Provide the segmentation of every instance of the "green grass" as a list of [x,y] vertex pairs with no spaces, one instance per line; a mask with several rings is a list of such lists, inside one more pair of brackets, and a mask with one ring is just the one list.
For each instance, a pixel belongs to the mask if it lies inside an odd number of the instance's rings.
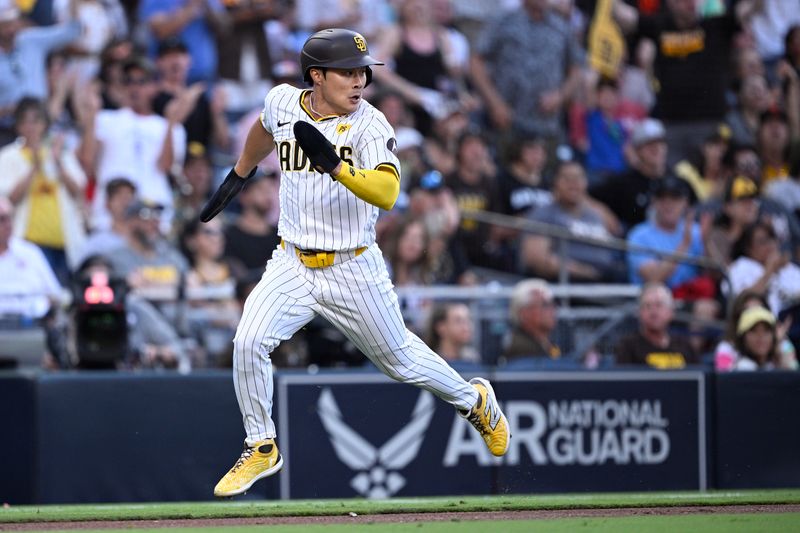
[[[488,532],[521,533],[543,531],[557,533],[572,533],[576,531],[588,531],[604,533],[639,533],[643,531],[650,533],[698,532],[709,533],[768,532],[795,532],[800,530],[800,514],[796,513],[781,514],[737,514],[615,517],[611,518],[580,518],[512,521],[430,522],[384,524],[377,523],[357,524],[258,526],[194,528],[181,528],[181,533],[223,533],[227,532],[240,533],[262,532],[277,533],[407,533],[413,532],[434,533],[484,533]],[[172,529],[128,529],[124,530],[145,533],[166,533],[176,531]],[[116,530],[84,530],[83,533],[120,533]]]
[[451,511],[493,511],[592,508],[767,504],[800,504],[800,490],[770,490],[766,491],[724,491],[702,492],[644,493],[503,496],[487,497],[463,497],[398,499],[374,501],[360,499],[336,500],[244,501],[76,505],[13,506],[0,509],[0,523],[93,520],[146,520],[169,519],[331,515],[346,515],[352,511],[360,515],[395,513],[417,513]]

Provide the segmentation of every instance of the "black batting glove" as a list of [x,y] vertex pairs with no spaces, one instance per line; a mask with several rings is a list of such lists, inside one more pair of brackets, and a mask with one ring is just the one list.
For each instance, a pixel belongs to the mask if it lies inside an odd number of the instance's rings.
[[333,179],[333,172],[342,160],[336,153],[333,145],[326,139],[322,133],[309,123],[303,121],[299,121],[294,124],[293,129],[296,141],[311,162],[313,168],[320,173],[328,173]]
[[200,216],[201,221],[205,223],[212,219],[228,205],[231,201],[241,190],[244,186],[246,179],[250,178],[255,174],[257,167],[250,172],[246,178],[240,177],[233,168],[229,172],[224,181],[202,209]]

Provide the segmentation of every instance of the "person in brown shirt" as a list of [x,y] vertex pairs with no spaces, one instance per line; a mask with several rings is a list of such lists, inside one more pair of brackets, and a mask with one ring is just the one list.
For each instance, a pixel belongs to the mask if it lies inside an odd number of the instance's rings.
[[645,365],[658,369],[677,369],[700,362],[693,350],[687,337],[674,335],[669,332],[669,326],[674,316],[674,302],[670,290],[663,283],[647,283],[642,290],[639,301],[639,330],[622,338],[615,349],[615,361],[617,365]]
[[510,309],[511,335],[503,353],[503,359],[507,361],[512,359],[524,357],[548,357],[555,360],[561,356],[560,348],[551,340],[551,336],[557,324],[556,309],[551,290],[546,281],[539,279],[527,279],[518,283],[515,287],[512,295]]

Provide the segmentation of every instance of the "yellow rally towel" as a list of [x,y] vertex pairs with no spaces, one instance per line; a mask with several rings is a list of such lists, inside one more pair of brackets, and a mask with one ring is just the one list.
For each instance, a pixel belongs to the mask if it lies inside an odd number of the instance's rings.
[[599,0],[596,6],[595,13],[590,26],[588,41],[589,58],[590,66],[602,75],[616,79],[619,74],[620,67],[625,53],[626,45],[619,28],[611,15],[612,0]]

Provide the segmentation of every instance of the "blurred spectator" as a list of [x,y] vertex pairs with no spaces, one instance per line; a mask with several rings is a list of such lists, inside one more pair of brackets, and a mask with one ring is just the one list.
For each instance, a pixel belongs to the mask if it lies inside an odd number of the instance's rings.
[[[553,280],[558,278],[563,268],[572,281],[610,281],[617,277],[619,270],[614,253],[611,249],[575,241],[569,242],[562,248],[559,239],[528,232],[522,239],[520,258],[524,274],[531,274]],[[553,185],[553,203],[536,209],[528,215],[528,219],[567,229],[574,236],[606,239],[610,237],[604,225],[602,215],[588,204],[586,191],[587,183],[586,173],[580,163],[574,161],[560,162],[556,172]],[[560,252],[565,249],[565,256]]]
[[213,183],[213,170],[210,158],[203,145],[197,142],[190,142],[187,148],[186,158],[183,167],[182,175],[179,181],[179,196],[176,201],[176,219],[179,223],[188,221],[198,216],[209,197]]
[[[111,42],[101,53],[98,80],[100,84],[100,91],[102,102],[101,108],[113,110],[128,106],[128,92],[123,69],[126,62],[134,56],[134,47],[132,41],[125,39],[118,39]],[[85,104],[87,100],[83,99],[78,102]]]
[[432,118],[441,118],[448,112],[448,108],[465,90],[463,71],[459,71],[445,61],[452,56],[449,48],[451,44],[447,30],[435,20],[430,2],[426,0],[404,0],[399,4],[398,24],[380,33],[376,45],[380,59],[394,67],[374,70],[376,79],[381,84],[401,94],[412,106],[415,128],[426,136],[432,130]]
[[432,170],[422,175],[418,181],[410,185],[408,214],[406,216],[423,222],[429,238],[426,254],[434,258],[437,283],[451,284],[472,285],[476,280],[462,243],[457,237],[460,223],[460,211],[451,190],[444,185],[444,179],[438,171]]
[[428,325],[426,342],[431,348],[435,352],[447,361],[480,362],[480,356],[473,344],[474,340],[473,322],[469,307],[462,303],[449,302],[436,305],[431,313]]
[[643,288],[639,300],[639,330],[622,338],[615,349],[615,361],[617,365],[645,365],[658,369],[677,369],[699,363],[699,359],[695,353],[687,337],[671,333],[669,328],[674,316],[675,305],[670,289],[662,283],[647,283]]
[[61,294],[61,286],[39,247],[13,236],[15,215],[12,203],[5,196],[0,196],[0,313],[19,315],[36,319],[44,317],[55,303],[59,301]]
[[379,37],[379,33],[385,30],[392,22],[392,13],[394,8],[403,1],[371,0],[356,0],[345,2],[338,0],[294,0],[294,21],[305,36],[323,29],[336,27],[349,28],[362,34],[368,41]]
[[800,298],[800,267],[790,262],[789,254],[779,249],[775,232],[769,223],[761,221],[747,227],[733,246],[732,253],[733,261],[728,269],[729,297],[733,297],[747,289],[766,295],[769,307],[777,315],[783,308],[788,307]]
[[[736,348],[737,329],[742,313],[749,308],[767,308],[768,304],[764,295],[747,289],[738,294],[731,304],[726,326],[726,333],[715,349],[715,370],[720,371],[729,371],[737,368],[740,355]],[[790,369],[797,369],[798,365],[794,345],[785,337],[790,320],[785,320],[781,323],[776,324],[776,331],[779,341],[779,359],[781,368]]]
[[19,9],[13,4],[5,3],[0,6],[0,146],[8,143],[14,139],[13,120],[13,112],[20,100],[26,96],[43,100],[47,98],[48,92],[46,70],[46,58],[49,52],[73,41],[81,35],[81,24],[76,18],[76,9],[78,0],[70,0],[67,23],[44,27],[26,27],[21,19]]
[[127,241],[127,218],[128,208],[135,199],[136,193],[136,187],[128,178],[112,178],[105,186],[106,208],[111,218],[110,228],[98,230],[91,233],[86,240],[80,252],[79,264],[91,256],[98,255],[109,256],[112,251],[126,245]]
[[[543,172],[547,162],[546,148],[540,138],[513,138],[506,146],[504,162],[497,177],[497,199],[493,210],[505,215],[521,215],[550,204],[552,200],[552,193],[545,187]],[[491,227],[493,237],[503,249],[507,250],[507,254],[514,258],[519,257],[520,231],[496,225]]]
[[[65,367],[68,363],[63,328],[60,319],[59,309],[62,302],[62,288],[40,249],[34,245],[14,236],[14,207],[7,198],[0,196],[0,314],[10,322],[15,321],[21,325],[29,324],[42,329],[45,337],[44,353],[42,353],[42,366],[49,368]],[[0,351],[0,363],[7,364],[4,360]],[[35,348],[42,348],[40,343]]]
[[157,89],[151,65],[145,59],[135,58],[126,63],[123,69],[128,96],[129,107],[113,110],[99,110],[99,98],[92,94],[83,95],[87,100],[83,126],[84,130],[79,153],[86,172],[95,175],[98,189],[94,197],[92,222],[95,228],[107,228],[110,221],[105,208],[104,187],[110,179],[121,176],[131,177],[137,187],[137,194],[141,199],[162,205],[166,208],[167,223],[171,220],[173,209],[173,192],[169,183],[168,174],[173,165],[182,166],[186,144],[185,130],[181,124],[190,110],[183,99],[174,99],[165,109],[165,119],[154,113],[152,106],[152,99]]
[[800,0],[763,0],[755,3],[756,7],[749,24],[750,30],[755,40],[756,48],[759,54],[766,62],[774,65],[786,53],[784,37],[791,27],[800,23]]
[[714,260],[721,266],[727,267],[732,261],[731,252],[734,244],[742,234],[745,229],[757,221],[759,216],[759,191],[757,186],[751,179],[739,174],[729,181],[725,191],[724,202],[712,225],[706,240],[706,248],[708,256]]
[[800,132],[790,127],[790,119],[788,114],[783,110],[777,107],[772,107],[761,114],[759,126],[756,136],[758,150],[762,163],[761,187],[766,187],[771,181],[786,179],[800,168]]
[[221,220],[217,218],[203,224],[197,217],[187,223],[180,237],[181,248],[185,256],[189,261],[190,268],[186,276],[186,295],[190,308],[189,329],[199,342],[205,354],[203,363],[217,367],[229,351],[240,315],[239,308],[235,298],[235,289],[237,274],[232,266],[223,259],[225,243]]
[[[123,328],[127,333],[127,353],[120,365],[111,365],[123,368],[177,368],[184,372],[190,370],[190,360],[182,341],[173,327],[163,317],[155,307],[145,300],[126,291],[123,306],[125,324]],[[86,258],[76,273],[78,277],[91,278],[94,274],[99,274],[110,280],[114,279],[117,275],[110,260],[102,255],[94,255]],[[107,332],[94,330],[90,327],[81,333],[89,336],[102,335]],[[82,362],[82,354],[78,352],[77,356],[79,368],[85,368],[86,364]],[[80,321],[80,310],[73,317],[77,325]],[[96,363],[89,363],[89,368],[98,368]]]
[[70,268],[77,265],[77,257],[83,245],[85,235],[82,211],[83,191],[86,184],[86,177],[73,150],[65,149],[63,135],[49,136],[49,121],[45,107],[41,101],[26,97],[21,100],[15,112],[15,125],[20,137],[18,141],[0,150],[0,167],[4,176],[0,183],[0,195],[6,196],[16,207],[15,234],[39,246],[62,284],[67,284],[70,276]]
[[556,327],[557,316],[555,303],[548,284],[542,279],[528,279],[517,283],[514,288],[509,308],[511,327],[510,336],[503,352],[502,361],[523,357],[547,357],[554,359],[561,357],[561,350],[550,338]]
[[616,117],[620,97],[617,80],[605,77],[600,77],[597,82],[591,104],[584,117],[585,123],[586,136],[579,148],[586,156],[586,169],[592,183],[602,182],[607,175],[624,172],[628,165],[625,158],[624,149],[628,136],[621,121]]
[[779,339],[776,329],[776,320],[774,315],[764,307],[750,307],[743,311],[737,324],[735,346],[738,356],[732,370],[742,371],[765,370],[770,370],[780,367]]
[[754,144],[762,115],[773,103],[766,78],[759,74],[753,74],[743,79],[739,90],[737,106],[729,111],[725,118],[726,123],[730,125],[734,142]]
[[[187,85],[187,77],[192,60],[184,43],[178,39],[172,38],[159,44],[156,65],[159,77],[159,89],[152,102],[153,110],[161,116],[166,116],[166,109],[169,103],[175,100],[181,101],[187,107],[186,116],[182,121],[186,134],[186,143],[199,142],[206,151],[210,150],[212,143],[221,148],[227,148],[230,143],[227,119],[224,115],[223,91],[211,89],[208,83],[196,82],[191,85]],[[208,93],[213,94],[209,99]]]
[[[119,0],[76,0],[77,8],[77,19],[81,22],[83,30],[79,38],[70,45],[69,52],[71,59],[70,68],[82,83],[95,77],[99,71],[100,61],[100,55],[105,47],[114,39],[127,37],[129,29],[128,24],[124,10]],[[67,22],[73,17],[70,13],[70,6],[71,0],[52,0],[54,15],[59,22]]]
[[547,154],[545,144],[540,138],[532,137],[519,137],[510,142],[506,148],[504,165],[498,175],[497,182],[499,193],[499,199],[498,212],[508,215],[519,215],[551,204],[553,199],[543,175],[544,170],[547,164]]
[[158,43],[172,37],[179,37],[187,46],[191,60],[191,67],[188,74],[188,82],[206,81],[210,82],[216,79],[218,66],[217,45],[215,33],[225,34],[229,28],[229,18],[220,0],[140,0],[138,8],[138,20],[145,25],[149,31],[148,49],[151,59],[156,57]]
[[45,105],[51,126],[51,132],[60,134],[65,136],[65,146],[69,149],[74,149],[80,140],[73,103],[76,90],[79,90],[76,73],[68,69],[68,58],[66,52],[60,50],[49,53],[46,60],[48,91],[48,96]]
[[712,197],[719,197],[724,189],[726,181],[726,170],[723,164],[723,158],[731,138],[731,129],[725,124],[720,124],[715,132],[709,135],[690,157],[679,162],[674,168],[675,174],[687,181],[691,186],[695,197],[700,201],[704,201]]
[[[491,210],[496,202],[496,170],[492,161],[485,141],[479,133],[469,131],[460,138],[456,153],[457,168],[455,172],[446,178],[446,183],[452,191],[461,212],[468,210]],[[502,251],[499,247],[499,243],[490,239],[490,227],[464,216],[461,221],[461,225],[457,237],[466,252],[471,265],[513,271],[512,258],[501,256]]]
[[384,251],[386,261],[389,274],[395,286],[401,287],[430,285],[436,283],[435,274],[436,257],[428,253],[429,237],[427,230],[423,222],[417,218],[407,217],[397,225],[392,235],[388,236]]
[[654,74],[659,86],[653,116],[665,122],[670,153],[671,165],[688,156],[692,146],[699,145],[726,114],[726,94],[729,62],[728,58],[735,33],[740,31],[739,22],[747,20],[754,12],[754,0],[742,0],[735,5],[736,13],[729,11],[719,16],[702,17],[693,0],[667,0],[665,13],[654,16],[640,16],[634,8],[618,0],[614,3],[614,15],[623,31],[634,34],[638,39],[645,38],[655,43]]
[[430,166],[445,175],[450,175],[455,171],[457,163],[456,158],[459,143],[463,136],[469,132],[473,127],[469,116],[465,110],[460,108],[452,108],[447,114],[434,121],[432,134],[425,138],[423,149],[424,158]]
[[[779,180],[769,184],[765,191],[763,187],[758,187],[762,194],[759,203],[759,218],[769,221],[778,239],[781,249],[791,250],[795,257],[800,257],[798,253],[800,245],[800,224],[795,213],[787,206],[791,204],[793,198],[792,194],[793,180]],[[746,177],[756,184],[761,184],[761,161],[755,148],[751,145],[739,145],[733,142],[722,159],[726,174],[732,178],[739,175]],[[703,209],[719,212],[722,197],[711,199],[702,206]],[[787,193],[777,201],[772,197],[780,192]]]
[[564,19],[552,12],[547,0],[523,0],[520,8],[503,14],[486,24],[473,56],[471,66],[472,81],[487,105],[490,121],[498,131],[507,132],[511,129],[518,134],[537,135],[547,139],[549,153],[564,138],[561,117],[566,104],[572,97],[580,81],[580,69],[584,61],[584,53]]
[[[705,254],[699,225],[695,223],[693,213],[687,210],[690,191],[685,181],[674,176],[669,176],[659,181],[653,191],[653,219],[642,223],[633,228],[628,236],[628,244],[676,254],[683,254],[693,257],[700,257]],[[677,262],[669,259],[659,259],[656,255],[638,252],[628,252],[628,261],[630,281],[640,285],[651,282],[665,283],[670,289],[675,290],[682,285],[695,283],[700,273],[696,266]],[[707,297],[714,295],[706,293]]]
[[126,246],[112,251],[110,257],[116,272],[125,277],[133,290],[144,297],[156,301],[175,301],[180,293],[180,288],[189,266],[180,252],[163,237],[159,229],[160,221],[163,211],[161,206],[136,199],[129,207],[127,213],[127,235]]
[[632,133],[630,141],[633,148],[634,156],[630,170],[624,173],[611,176],[605,181],[591,188],[589,192],[592,197],[609,207],[623,225],[627,231],[637,224],[645,221],[650,202],[651,190],[656,182],[666,174],[667,148],[663,124],[659,120],[647,119],[636,126]]
[[227,110],[244,112],[263,104],[264,95],[269,91],[273,56],[277,62],[281,59],[278,54],[270,55],[269,39],[266,32],[266,21],[280,17],[287,7],[285,0],[225,0],[224,4],[231,22],[230,32],[225,37],[217,40],[219,56],[219,68],[220,88],[224,91]]
[[263,272],[267,262],[280,242],[277,232],[277,228],[272,225],[267,216],[277,199],[276,189],[277,185],[274,174],[266,177],[257,174],[248,180],[244,188],[238,196],[241,212],[232,223],[227,224],[224,231],[225,237],[224,258],[238,261],[244,268],[253,271]]

